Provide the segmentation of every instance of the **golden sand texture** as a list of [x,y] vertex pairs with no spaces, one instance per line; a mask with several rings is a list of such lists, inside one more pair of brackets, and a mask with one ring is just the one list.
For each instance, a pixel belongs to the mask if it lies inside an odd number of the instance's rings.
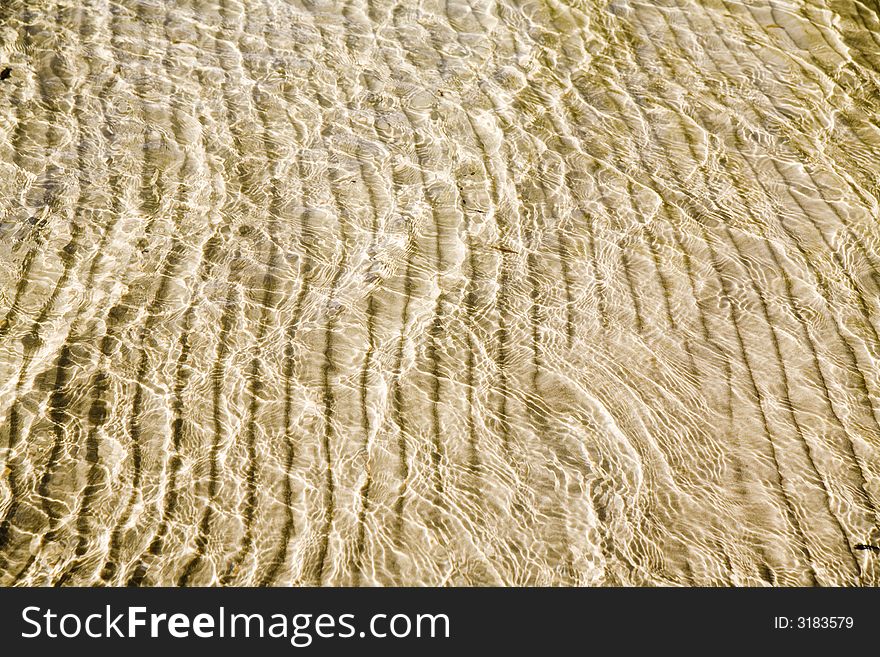
[[0,585],[879,585],[878,506],[880,499],[880,4],[855,0],[4,0],[0,6],[0,93]]

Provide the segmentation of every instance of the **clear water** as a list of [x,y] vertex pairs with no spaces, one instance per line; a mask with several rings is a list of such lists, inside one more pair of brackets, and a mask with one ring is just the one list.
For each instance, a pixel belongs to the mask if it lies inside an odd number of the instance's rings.
[[6,0],[0,12],[0,128],[0,584],[285,585],[878,585],[880,554],[857,546],[880,542],[880,294],[880,10],[874,2],[682,0],[604,1]]

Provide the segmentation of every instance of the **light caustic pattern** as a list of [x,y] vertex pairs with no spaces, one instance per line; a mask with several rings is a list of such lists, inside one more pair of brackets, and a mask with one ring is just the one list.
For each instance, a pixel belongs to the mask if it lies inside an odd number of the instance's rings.
[[538,0],[5,0],[0,15],[0,134],[0,585],[878,585],[880,487],[880,120],[880,7],[872,0]]

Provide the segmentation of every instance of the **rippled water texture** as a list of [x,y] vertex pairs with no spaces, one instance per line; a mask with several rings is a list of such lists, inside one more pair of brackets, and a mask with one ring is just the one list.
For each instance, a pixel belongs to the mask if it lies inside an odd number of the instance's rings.
[[880,487],[880,5],[870,0],[539,0],[3,0],[0,11],[0,151],[0,584],[285,585],[880,585]]

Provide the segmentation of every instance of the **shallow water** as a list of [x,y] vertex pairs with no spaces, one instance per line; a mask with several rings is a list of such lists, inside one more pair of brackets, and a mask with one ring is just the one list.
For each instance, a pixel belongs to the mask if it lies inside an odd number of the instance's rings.
[[880,585],[880,555],[860,546],[880,543],[880,224],[880,6],[852,1],[408,0],[5,0],[0,9],[0,110],[0,565],[0,584],[285,585]]

